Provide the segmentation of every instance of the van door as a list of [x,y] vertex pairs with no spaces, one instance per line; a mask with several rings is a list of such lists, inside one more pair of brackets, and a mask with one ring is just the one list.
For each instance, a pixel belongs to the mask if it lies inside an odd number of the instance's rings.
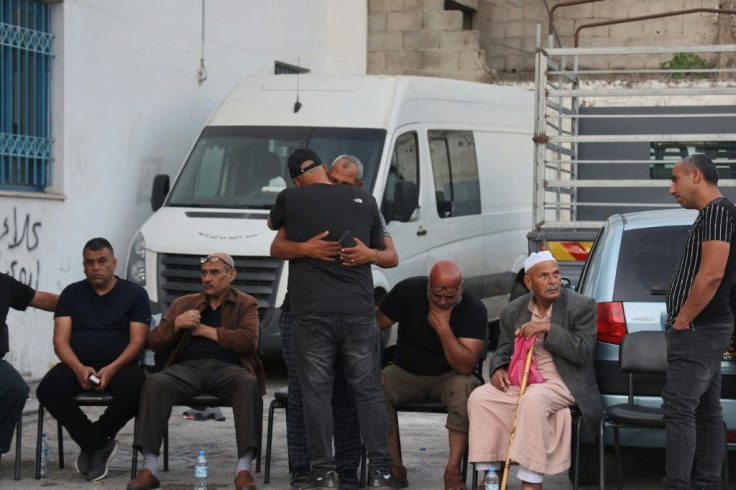
[[484,230],[481,213],[481,200],[478,165],[473,131],[429,129],[427,135],[431,164],[432,177],[433,201],[426,210],[429,223],[431,250],[430,258],[432,262],[443,259],[452,260],[459,264],[463,271],[465,288],[473,291],[481,298],[488,296],[483,285],[486,272],[483,268],[484,236],[493,230]]
[[[416,124],[403,127],[395,133],[391,147],[390,162],[386,177],[384,192],[381,202],[381,210],[388,224],[388,228],[399,255],[400,267],[384,270],[392,286],[402,278],[427,274],[427,252],[430,240],[427,228],[428,192],[429,176],[426,167],[421,166],[423,160],[420,156],[419,129]],[[397,219],[394,212],[396,201],[396,184],[399,180],[414,183],[418,191],[418,207],[409,219]]]

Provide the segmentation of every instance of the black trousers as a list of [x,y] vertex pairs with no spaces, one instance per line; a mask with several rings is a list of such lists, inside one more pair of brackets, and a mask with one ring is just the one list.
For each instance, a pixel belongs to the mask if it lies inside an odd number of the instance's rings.
[[[59,363],[46,374],[39,385],[36,392],[38,400],[48,411],[55,418],[66,428],[70,435],[83,451],[91,451],[100,446],[106,438],[114,438],[118,431],[132,418],[137,414],[140,392],[145,380],[144,370],[136,363],[131,363],[121,368],[115,375],[105,390],[115,398],[115,403],[108,407],[96,422],[92,422],[78,405],[73,401],[73,397],[84,390],[80,385],[74,372],[65,364]],[[90,365],[99,370],[104,365]]]
[[29,392],[29,388],[19,373],[6,361],[0,358],[0,454],[8,452],[16,426],[17,420],[21,415]]

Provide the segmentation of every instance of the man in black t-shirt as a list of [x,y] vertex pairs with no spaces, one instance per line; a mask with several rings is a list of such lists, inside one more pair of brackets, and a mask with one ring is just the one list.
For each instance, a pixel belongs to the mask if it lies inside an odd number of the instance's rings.
[[[336,488],[338,484],[332,448],[333,426],[331,402],[335,360],[339,352],[344,364],[346,379],[354,391],[361,432],[370,462],[368,486],[372,488],[390,488],[390,458],[387,451],[387,424],[379,378],[379,344],[375,323],[372,276],[369,263],[346,267],[339,261],[301,257],[290,260],[288,287],[292,313],[297,316],[293,337],[293,350],[302,390],[305,428],[309,445],[312,479],[303,488]],[[370,248],[385,249],[378,206],[371,194],[361,189],[343,185],[332,185],[317,153],[307,149],[297,149],[289,157],[288,168],[297,187],[284,190],[278,196],[269,216],[269,227],[275,229],[284,228],[288,241],[305,242],[322,232],[327,232],[327,241],[343,241],[342,245],[349,248],[351,240],[344,238],[347,232]]]
[[[117,264],[110,242],[103,238],[92,238],[83,248],[83,266],[86,279],[67,286],[61,293],[55,313],[53,341],[55,352],[61,361],[46,374],[38,386],[36,394],[39,401],[65,428],[81,450],[75,466],[90,482],[106,477],[109,465],[117,450],[116,433],[137,413],[139,393],[146,376],[137,361],[146,341],[151,315],[148,295],[142,287],[113,275]],[[106,391],[116,399],[95,422],[91,422],[74,400],[74,396],[85,390]]]
[[49,311],[54,311],[58,300],[58,295],[41,291],[37,291],[6,274],[0,272],[0,455],[9,451],[14,429],[23,409],[30,389],[21,376],[13,366],[2,358],[9,350],[9,338],[6,320],[10,308],[23,311],[29,306]]
[[444,475],[445,489],[466,488],[460,469],[461,460],[468,443],[468,428],[467,401],[472,390],[481,383],[471,374],[480,359],[487,336],[487,309],[473,293],[464,291],[462,272],[456,262],[438,261],[432,268],[429,276],[408,278],[396,284],[381,303],[377,311],[377,322],[381,330],[399,322],[393,363],[383,370],[385,398],[389,427],[389,449],[392,459],[392,473],[401,488],[408,486],[406,471],[399,455],[396,420],[396,407],[410,400],[439,397],[448,408],[446,427],[449,432],[449,456]]
[[667,331],[668,367],[662,405],[667,437],[666,473],[663,484],[666,489],[688,489],[694,459],[695,463],[695,488],[720,488],[725,435],[720,401],[721,387],[721,359],[729,344],[734,328],[734,318],[730,305],[730,291],[736,277],[736,236],[734,232],[736,209],[718,190],[718,173],[713,161],[704,154],[693,154],[676,163],[672,171],[670,192],[683,208],[700,210],[686,240],[684,250],[675,270],[667,294]]

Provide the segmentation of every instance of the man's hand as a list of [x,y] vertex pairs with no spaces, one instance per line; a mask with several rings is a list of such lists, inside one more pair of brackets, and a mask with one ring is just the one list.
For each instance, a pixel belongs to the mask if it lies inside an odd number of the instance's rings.
[[376,251],[368,247],[357,237],[354,239],[357,244],[355,247],[343,248],[340,252],[340,256],[343,266],[352,267],[376,262],[377,258]]
[[200,322],[201,316],[199,311],[195,309],[191,309],[186,311],[179,315],[175,318],[174,323],[175,331],[178,331],[180,329],[192,329],[196,327]]
[[549,321],[531,321],[526,323],[516,331],[516,336],[523,336],[526,340],[533,336],[542,333],[548,333],[551,325]]
[[325,231],[318,234],[301,244],[303,254],[308,257],[314,259],[329,262],[334,262],[339,254],[340,256],[341,246],[337,241],[326,241],[323,239],[329,235],[329,231]]
[[115,375],[118,369],[111,364],[101,368],[96,375],[100,380],[99,386],[94,386],[94,389],[98,391],[104,391],[109,385],[111,381]]
[[88,390],[94,389],[97,387],[89,381],[89,377],[92,373],[99,378],[100,376],[94,368],[87,366],[82,365],[77,369],[75,370],[75,374],[78,380],[79,384],[83,389]]
[[505,392],[507,388],[511,385],[510,379],[507,370],[504,368],[498,368],[493,374],[491,378],[491,384],[496,388],[501,391]]
[[442,329],[450,329],[450,319],[453,307],[442,309],[435,306],[430,302],[429,311],[427,317],[429,323],[435,331],[439,333]]
[[690,327],[690,323],[683,321],[678,317],[672,325],[672,328],[676,330],[688,330],[692,327]]

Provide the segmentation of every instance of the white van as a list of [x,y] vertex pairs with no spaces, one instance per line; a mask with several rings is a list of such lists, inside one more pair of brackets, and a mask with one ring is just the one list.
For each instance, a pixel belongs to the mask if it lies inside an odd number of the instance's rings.
[[263,330],[262,346],[266,355],[280,352],[278,317],[286,289],[288,264],[268,256],[274,232],[268,229],[265,221],[279,191],[292,184],[285,162],[295,147],[310,147],[328,164],[340,154],[355,154],[364,164],[364,187],[376,197],[400,256],[400,266],[390,269],[373,268],[376,303],[402,278],[427,274],[434,261],[451,258],[463,268],[466,289],[475,291],[488,307],[489,320],[495,319],[512,294],[521,291],[520,274],[527,246],[525,234],[531,223],[533,94],[519,89],[445,79],[402,76],[342,76],[280,75],[249,77],[237,86],[212,114],[169,190],[169,177],[161,174],[154,179],[152,202],[154,212],[131,242],[127,265],[127,278],[146,287],[155,312],[165,313],[171,302],[181,295],[201,290],[199,258],[217,250],[233,255],[238,273],[235,286],[258,299]]

